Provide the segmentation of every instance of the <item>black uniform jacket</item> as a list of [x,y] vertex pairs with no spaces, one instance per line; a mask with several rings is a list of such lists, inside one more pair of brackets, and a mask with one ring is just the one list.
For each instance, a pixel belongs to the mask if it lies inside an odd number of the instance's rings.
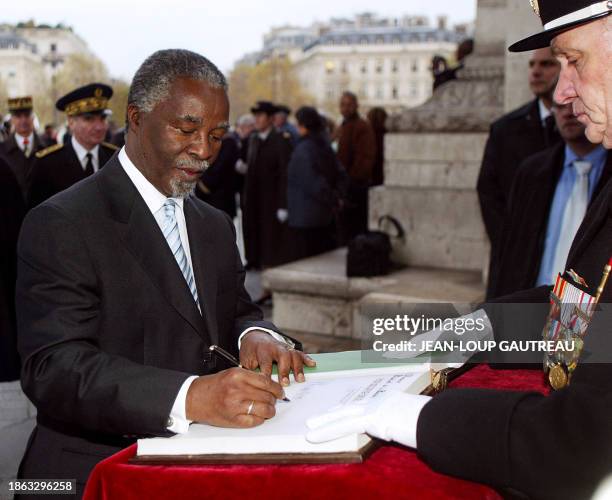
[[[597,312],[586,334],[583,358],[575,371],[570,385],[545,397],[535,393],[471,389],[449,390],[434,398],[425,406],[419,418],[417,434],[418,452],[434,469],[449,474],[522,492],[533,498],[569,499],[589,498],[600,481],[612,471],[612,368],[609,362],[612,354],[612,313],[612,286],[609,282],[603,293],[601,310]],[[608,182],[591,206],[574,240],[567,264],[585,279],[591,290],[596,289],[601,279],[604,266],[612,255],[612,182]],[[488,304],[497,339],[540,339],[548,305],[549,287],[540,287],[516,293],[499,301],[525,304],[526,309],[540,314],[516,314],[516,308],[509,314]],[[542,303],[542,307],[534,309],[536,303]]]
[[[69,139],[64,145],[58,144],[47,148],[38,152],[31,172],[29,202],[29,207],[34,207],[55,194],[69,187],[88,176],[79,160]],[[104,142],[99,145],[98,160],[101,169],[118,148],[114,145]]]
[[27,203],[27,198],[29,191],[29,184],[31,180],[31,171],[36,158],[36,153],[44,148],[43,140],[34,132],[33,146],[30,155],[27,157],[19,147],[15,138],[15,134],[13,132],[2,145],[4,154],[7,161],[13,170],[22,193],[23,198]]

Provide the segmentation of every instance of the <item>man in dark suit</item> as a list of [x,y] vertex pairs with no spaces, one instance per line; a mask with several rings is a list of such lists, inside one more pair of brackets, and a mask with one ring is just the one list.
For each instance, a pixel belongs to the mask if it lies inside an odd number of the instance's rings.
[[[219,426],[246,427],[257,425],[274,415],[274,406],[292,369],[298,381],[303,381],[303,364],[315,364],[275,330],[250,299],[244,287],[244,272],[236,246],[234,227],[228,216],[191,196],[202,171],[215,159],[228,126],[229,106],[225,78],[208,59],[187,50],[163,50],[151,55],[135,73],[128,97],[126,145],[103,169],[29,211],[20,236],[17,296],[19,347],[23,359],[22,386],[38,410],[37,423],[20,467],[20,478],[76,478],[79,492],[95,463],[133,442],[137,436],[164,436],[186,432],[192,420]],[[243,368],[261,368],[262,374],[235,367],[211,357],[209,347],[214,343],[239,356]],[[279,384],[270,378],[273,361],[279,363]]]
[[1,145],[2,150],[7,161],[11,167],[19,184],[24,202],[27,202],[31,172],[36,153],[45,147],[43,141],[35,131],[34,126],[33,101],[31,96],[8,98],[8,107],[11,117],[11,124],[13,131]]
[[489,137],[485,149],[477,184],[477,189],[483,220],[491,246],[489,273],[486,297],[491,298],[496,283],[502,231],[509,193],[518,167],[525,158],[550,146],[558,141],[559,137],[554,125],[554,119],[550,114],[553,90],[559,74],[559,65],[548,47],[533,51],[529,63],[529,84],[535,99],[500,118],[491,125]]
[[258,101],[251,111],[255,116],[255,132],[250,137],[247,162],[248,166],[244,188],[244,206],[243,223],[246,258],[249,266],[257,269],[281,265],[291,260],[290,242],[286,224],[287,216],[287,167],[292,152],[291,137],[288,133],[278,132],[273,125],[274,116],[277,110],[273,103],[266,101]]
[[554,278],[566,261],[569,248],[578,228],[576,223],[582,220],[585,212],[573,222],[566,217],[566,211],[570,209],[570,200],[579,179],[576,173],[576,162],[588,162],[587,198],[583,207],[586,212],[587,205],[592,203],[612,176],[612,156],[602,146],[591,143],[584,134],[585,128],[574,116],[570,105],[553,105],[557,126],[563,141],[552,147],[529,157],[519,166],[510,195],[509,207],[505,222],[497,285],[493,296],[501,296],[536,286],[554,284]]
[[[350,431],[362,430],[387,440],[395,440],[412,447],[437,471],[475,481],[488,483],[515,494],[519,492],[531,498],[590,498],[598,483],[612,471],[612,420],[609,415],[612,404],[611,323],[612,285],[603,289],[598,310],[586,333],[583,353],[569,385],[546,396],[535,393],[474,389],[447,390],[435,397],[395,394],[369,407],[362,415],[329,423],[310,435],[311,440],[331,439]],[[546,30],[510,46],[513,51],[530,50],[550,43],[561,64],[561,73],[555,93],[555,101],[565,105],[571,103],[579,121],[586,125],[586,134],[591,141],[612,149],[612,104],[608,98],[612,85],[608,69],[612,60],[612,46],[609,35],[612,31],[612,3],[587,0],[539,0],[536,4]],[[565,268],[573,269],[586,281],[590,293],[595,294],[604,268],[612,255],[612,183],[608,182],[589,209],[572,245]],[[538,321],[533,315],[525,321],[521,314],[509,315],[491,305],[487,307],[497,339],[538,339],[544,326],[546,304]],[[530,304],[547,303],[551,287],[543,286],[507,296],[505,302]]]
[[21,189],[12,168],[0,157],[0,239],[1,243],[0,248],[0,382],[19,380],[19,370],[20,366],[16,342],[15,288],[17,269],[17,258],[16,251],[18,234],[26,211]]
[[236,215],[236,200],[235,196],[237,189],[238,181],[235,166],[240,157],[240,147],[239,138],[229,132],[223,138],[220,152],[214,163],[204,172],[201,179],[198,183],[196,193],[199,198],[208,203],[214,207],[224,211],[233,219]]
[[107,85],[99,83],[92,83],[74,90],[59,99],[56,104],[57,109],[66,113],[70,130],[73,134],[66,143],[53,145],[38,152],[31,172],[29,200],[29,206],[34,207],[50,197],[98,171],[110,158],[118,148],[114,145],[103,141],[108,129],[107,119],[108,109],[107,104],[113,93],[112,88]]

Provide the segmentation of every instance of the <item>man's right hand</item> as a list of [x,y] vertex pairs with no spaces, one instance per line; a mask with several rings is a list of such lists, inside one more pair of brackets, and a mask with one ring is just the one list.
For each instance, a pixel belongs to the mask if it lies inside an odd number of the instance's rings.
[[221,427],[253,427],[274,416],[276,400],[284,398],[284,391],[280,384],[262,374],[239,368],[232,368],[212,375],[202,376],[194,380],[188,390],[186,401],[186,416],[188,420]]

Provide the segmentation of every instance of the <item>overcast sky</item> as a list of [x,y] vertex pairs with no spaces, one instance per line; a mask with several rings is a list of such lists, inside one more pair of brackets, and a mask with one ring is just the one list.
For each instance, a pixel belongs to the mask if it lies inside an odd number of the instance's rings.
[[311,0],[304,1],[254,0],[185,0],[181,1],[157,0],[105,0],[97,3],[81,0],[40,0],[14,1],[2,0],[0,22],[12,23],[32,19],[39,23],[55,24],[60,22],[72,26],[106,64],[112,76],[130,79],[138,66],[148,54],[163,48],[186,48],[205,54],[226,73],[244,53],[258,50],[262,44],[262,35],[272,27],[286,24],[307,25],[314,21],[324,21],[332,17],[351,17],[358,12],[371,11],[383,16],[400,16],[406,14],[428,15],[433,21],[438,14],[446,14],[451,24],[473,20],[475,15],[476,0]]

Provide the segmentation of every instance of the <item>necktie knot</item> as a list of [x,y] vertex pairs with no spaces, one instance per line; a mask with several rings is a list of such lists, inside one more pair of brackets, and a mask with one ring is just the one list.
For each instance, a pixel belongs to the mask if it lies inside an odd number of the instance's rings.
[[24,147],[25,145],[26,147],[29,143],[29,140],[26,136],[23,140]]
[[573,164],[576,170],[577,175],[580,177],[587,175],[590,171],[592,167],[592,166],[591,162],[587,161],[579,160],[575,160]]
[[163,208],[164,206],[164,213],[166,217],[171,219],[174,220],[175,216],[175,208],[176,206],[174,200],[173,200],[169,198],[164,202]]

